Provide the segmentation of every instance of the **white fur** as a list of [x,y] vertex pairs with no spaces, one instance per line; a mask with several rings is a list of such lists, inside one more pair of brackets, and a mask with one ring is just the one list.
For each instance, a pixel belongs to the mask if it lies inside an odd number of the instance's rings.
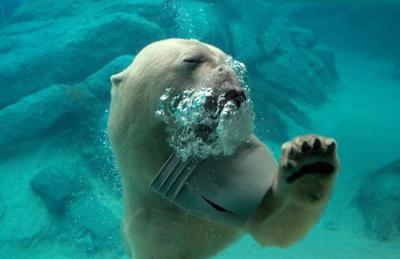
[[[239,170],[264,170],[269,176],[269,181],[265,183],[270,189],[256,215],[247,225],[240,229],[194,217],[160,197],[148,187],[152,179],[168,157],[171,151],[167,141],[168,135],[165,129],[165,123],[155,116],[160,98],[167,88],[173,87],[181,91],[198,88],[211,80],[208,75],[212,74],[215,68],[226,61],[226,55],[220,50],[212,46],[193,40],[171,39],[150,44],[139,53],[132,64],[119,74],[112,76],[112,98],[109,121],[109,133],[114,153],[122,176],[123,194],[125,209],[122,225],[122,229],[126,250],[129,256],[139,259],[206,258],[215,255],[238,239],[243,233],[248,232],[262,245],[286,246],[303,237],[311,226],[317,221],[322,209],[328,198],[321,199],[319,203],[310,203],[302,199],[298,193],[320,186],[320,192],[329,194],[333,181],[333,177],[313,179],[307,177],[318,177],[314,175],[305,176],[299,184],[289,187],[280,182],[283,171],[279,169],[270,152],[255,136],[251,136],[249,144],[253,150],[251,156],[226,159],[227,166]],[[201,56],[205,61],[194,70],[181,60],[193,56]]]

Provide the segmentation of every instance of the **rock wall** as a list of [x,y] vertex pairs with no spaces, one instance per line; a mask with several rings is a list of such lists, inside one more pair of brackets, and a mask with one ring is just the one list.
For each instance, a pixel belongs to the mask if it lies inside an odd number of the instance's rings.
[[364,219],[366,230],[375,237],[383,241],[388,242],[400,239],[400,190],[397,185],[400,181],[400,158],[390,163],[375,171],[368,173],[363,179],[354,201],[355,206],[360,210]]

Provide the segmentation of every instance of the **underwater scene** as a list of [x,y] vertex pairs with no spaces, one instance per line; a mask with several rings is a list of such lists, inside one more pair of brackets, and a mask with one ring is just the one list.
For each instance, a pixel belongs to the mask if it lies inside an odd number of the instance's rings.
[[[353,1],[129,0],[0,0],[0,259],[41,258],[157,258],[273,259],[400,258],[400,1]],[[239,213],[217,219],[228,225],[202,219],[198,210],[214,209],[218,214],[231,212],[202,196],[211,208],[205,208],[193,198],[169,196],[163,189],[145,175],[134,177],[121,176],[121,170],[137,172],[148,167],[154,176],[167,159],[164,169],[177,158],[165,156],[171,148],[176,150],[181,171],[190,175],[197,165],[190,157],[230,156],[242,148],[241,144],[253,131],[259,140],[245,140],[246,145],[266,144],[271,152],[270,160],[240,153],[231,166],[232,171],[246,163],[247,168],[276,167],[275,160],[282,176],[294,166],[284,159],[291,156],[290,140],[306,134],[317,134],[328,138],[313,136],[300,145],[301,153],[318,148],[337,153],[340,163],[320,151],[303,156],[305,166],[289,176],[281,189],[300,182],[305,190],[318,189],[322,194],[310,194],[308,202],[295,195],[286,202],[295,201],[289,214],[273,214],[286,203],[271,195],[275,191],[271,178],[261,181],[256,172],[244,172],[254,179],[251,184],[263,188],[264,200],[240,202],[245,194],[259,191],[244,188],[248,178],[231,183],[243,188],[222,199],[226,204],[239,207]],[[183,181],[178,186],[197,185],[211,193],[214,181],[224,181],[226,174]],[[259,225],[244,227],[255,212],[244,207],[264,208],[276,218],[269,223],[261,216]],[[184,49],[206,51],[201,57],[183,57],[184,68],[166,63],[176,53],[182,53]],[[140,130],[138,125],[150,125],[165,125],[169,136],[158,140],[152,127]],[[228,90],[213,98],[213,89],[192,90],[186,85],[214,87],[215,83]],[[229,55],[217,68],[207,66],[204,55],[215,61],[222,53],[212,45]],[[151,46],[127,69],[139,52],[150,43],[170,38],[192,39],[188,41],[174,40]],[[143,98],[134,93],[121,91],[129,84],[136,84]],[[177,208],[174,203],[191,208],[194,213]],[[218,160],[208,164],[219,173]],[[159,82],[168,82],[168,88],[158,90]],[[128,114],[119,103],[135,108]],[[156,189],[170,200],[162,198],[149,188]],[[316,161],[323,161],[315,167],[309,166]],[[303,172],[309,167],[318,172]],[[128,136],[119,132],[134,132]],[[296,230],[306,225],[306,231]],[[130,145],[135,138],[139,144]],[[140,103],[140,111],[133,103]],[[176,94],[177,89],[187,89]]]

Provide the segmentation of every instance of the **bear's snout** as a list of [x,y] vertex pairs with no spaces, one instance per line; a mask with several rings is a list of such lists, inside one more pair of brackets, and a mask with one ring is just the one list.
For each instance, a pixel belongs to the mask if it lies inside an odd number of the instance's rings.
[[214,76],[215,77],[217,81],[222,82],[226,81],[227,82],[236,83],[234,84],[239,84],[239,81],[234,70],[229,66],[224,64],[223,64],[216,67],[213,72]]
[[211,77],[215,85],[214,90],[217,95],[224,96],[226,102],[232,100],[239,106],[246,98],[245,94],[241,86],[240,82],[236,73],[229,65],[223,64],[213,69]]

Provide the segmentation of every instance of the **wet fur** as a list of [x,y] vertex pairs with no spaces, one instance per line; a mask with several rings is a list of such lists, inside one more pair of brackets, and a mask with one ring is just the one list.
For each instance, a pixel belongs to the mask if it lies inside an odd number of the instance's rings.
[[[160,197],[149,188],[149,184],[159,169],[167,159],[171,151],[166,141],[165,125],[154,117],[159,98],[167,87],[176,87],[182,90],[195,88],[207,81],[217,80],[211,76],[216,66],[224,62],[225,54],[215,47],[193,40],[171,39],[151,44],[139,53],[132,64],[119,74],[112,76],[112,99],[108,124],[111,143],[122,177],[123,194],[125,210],[121,227],[127,254],[132,257],[140,259],[207,258],[215,255],[238,239],[244,233],[249,233],[263,246],[287,246],[303,237],[317,221],[329,197],[338,165],[335,152],[328,153],[322,149],[313,153],[303,153],[297,149],[297,158],[289,159],[288,147],[294,146],[298,149],[298,142],[312,139],[306,135],[284,145],[281,167],[277,165],[268,149],[255,136],[251,137],[251,144],[254,150],[251,156],[237,158],[245,168],[235,167],[239,170],[264,170],[269,176],[269,181],[265,183],[270,189],[257,213],[246,226],[240,229],[194,217]],[[192,55],[201,55],[207,60],[195,70],[186,68],[181,59]],[[311,163],[320,161],[333,165],[329,174],[324,171],[319,172],[319,167],[312,167],[313,174],[302,172]],[[296,172],[301,172],[301,176],[295,178]],[[287,166],[288,162],[293,162],[293,167]],[[320,137],[324,144],[328,140]],[[295,177],[291,183],[286,180]]]

